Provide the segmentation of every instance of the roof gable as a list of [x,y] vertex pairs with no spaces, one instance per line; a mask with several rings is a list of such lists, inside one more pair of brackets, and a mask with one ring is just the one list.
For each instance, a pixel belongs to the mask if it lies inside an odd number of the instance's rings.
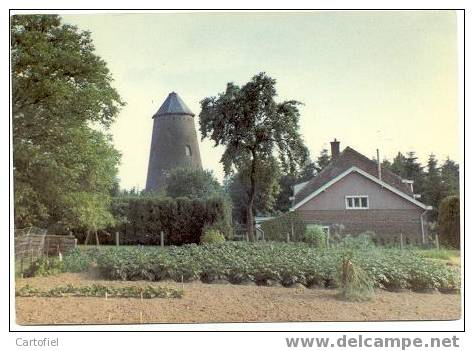
[[[295,193],[295,207],[312,194],[319,189],[323,187],[332,180],[350,169],[354,167],[379,181],[378,176],[378,164],[350,147],[346,147],[342,153],[338,157],[334,159],[319,173],[308,182],[305,186]],[[398,192],[402,194],[408,195],[409,198],[413,198],[413,193],[410,188],[409,184],[405,183],[402,178],[383,166],[381,169],[381,181],[384,185],[389,186]]]
[[424,204],[418,201],[408,194],[382,181],[376,177],[364,171],[357,167],[354,166],[349,168],[320,187],[304,198],[297,202],[295,204],[291,209],[291,211],[295,210],[309,201],[333,185],[343,178],[352,173],[356,172],[370,180],[378,184],[388,190],[394,193],[408,201],[426,210],[432,209]]

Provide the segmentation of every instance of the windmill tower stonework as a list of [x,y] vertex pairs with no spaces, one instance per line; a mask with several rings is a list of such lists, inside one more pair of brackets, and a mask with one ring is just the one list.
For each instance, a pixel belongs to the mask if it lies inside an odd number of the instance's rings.
[[165,185],[168,172],[174,168],[185,167],[202,169],[200,153],[194,122],[194,113],[189,109],[181,98],[174,92],[170,93],[157,112],[153,117],[154,120],[150,152],[146,185],[146,191],[156,191],[161,189]]

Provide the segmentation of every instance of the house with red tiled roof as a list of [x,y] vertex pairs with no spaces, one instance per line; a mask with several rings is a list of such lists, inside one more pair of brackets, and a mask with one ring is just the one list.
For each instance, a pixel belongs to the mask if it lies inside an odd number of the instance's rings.
[[322,226],[325,231],[330,233],[336,228],[339,233],[356,235],[368,231],[375,233],[378,241],[387,243],[392,242],[399,242],[401,236],[405,243],[426,243],[427,233],[426,213],[433,208],[418,201],[419,196],[413,193],[413,181],[404,179],[382,166],[379,161],[373,161],[350,147],[346,147],[343,151],[339,152],[339,141],[335,140],[331,143],[331,163],[309,181],[294,185],[293,204],[290,210],[296,212],[308,226],[317,224]]

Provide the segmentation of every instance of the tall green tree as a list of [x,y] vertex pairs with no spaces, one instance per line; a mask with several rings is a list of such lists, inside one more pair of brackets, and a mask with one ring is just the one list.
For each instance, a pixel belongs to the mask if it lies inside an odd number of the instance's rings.
[[329,165],[331,158],[327,149],[322,149],[316,161],[317,167],[317,172],[321,172],[327,165]]
[[406,157],[400,152],[398,152],[398,153],[394,159],[390,167],[390,170],[398,175],[403,178],[406,179],[407,175],[406,166]]
[[176,168],[170,172],[166,182],[166,194],[171,197],[175,198],[179,197],[202,198],[222,193],[222,187],[214,176],[212,171],[193,168]]
[[[275,158],[271,157],[260,162],[256,166],[256,184],[254,209],[257,214],[266,215],[274,213],[280,191],[280,185],[279,181],[280,169],[278,163]],[[233,216],[236,221],[240,223],[247,223],[247,219],[248,191],[250,179],[249,175],[250,169],[250,164],[246,165],[240,171],[233,174],[226,179],[225,186],[226,192],[232,201],[233,209]]]
[[423,184],[423,188],[421,189],[422,201],[425,203],[433,206],[433,210],[429,212],[429,218],[433,221],[437,219],[438,215],[438,206],[443,196],[443,187],[442,180],[439,167],[438,166],[438,162],[434,154],[430,154],[429,158],[424,176]]
[[459,196],[460,183],[459,172],[459,165],[448,157],[441,167],[441,176],[443,184],[443,188],[444,192],[443,196],[447,196],[454,195]]
[[414,151],[411,151],[407,153],[405,164],[405,170],[406,178],[414,181],[413,187],[415,193],[420,193],[423,188],[423,168],[419,162],[417,157]]
[[12,113],[15,210],[15,225],[19,227],[31,225],[46,226],[71,218],[88,203],[106,209],[107,201],[71,201],[71,196],[83,199],[87,196],[109,196],[114,187],[120,154],[113,148],[110,137],[98,130],[106,131],[124,104],[116,90],[111,86],[112,78],[105,62],[96,55],[90,34],[67,24],[62,24],[60,18],[54,15],[15,15],[11,20]]
[[240,87],[232,83],[228,83],[226,90],[217,96],[207,97],[201,101],[200,130],[203,138],[210,137],[216,144],[225,146],[225,150],[221,160],[224,166],[224,170],[227,175],[231,174],[233,169],[242,170],[249,164],[247,196],[247,231],[250,240],[254,241],[254,208],[257,180],[257,165],[261,162],[270,158],[277,152],[279,157],[280,167],[284,173],[295,173],[299,165],[306,163],[308,156],[308,150],[304,145],[299,130],[299,102],[292,100],[280,102],[274,101],[277,95],[275,86],[276,81],[264,73],[259,73],[247,83]]

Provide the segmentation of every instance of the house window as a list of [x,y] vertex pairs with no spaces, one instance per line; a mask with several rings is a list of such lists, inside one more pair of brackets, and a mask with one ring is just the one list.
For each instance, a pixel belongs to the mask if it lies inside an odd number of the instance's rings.
[[345,197],[346,205],[346,209],[368,209],[369,207],[369,203],[368,196],[347,196]]
[[186,145],[185,148],[185,150],[186,156],[190,156],[192,155],[191,150],[191,149],[190,145]]

